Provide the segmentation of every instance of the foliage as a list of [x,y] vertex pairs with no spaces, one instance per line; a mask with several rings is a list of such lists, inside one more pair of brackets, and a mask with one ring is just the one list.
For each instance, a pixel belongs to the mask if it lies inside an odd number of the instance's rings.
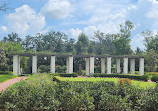
[[53,111],[51,110],[56,111],[62,110],[69,111],[95,111],[93,110],[99,111],[112,110],[110,111],[116,110],[120,111],[124,110],[141,111],[156,111],[158,108],[158,101],[157,103],[158,97],[158,88],[156,87],[154,88],[144,89],[130,85],[123,84],[122,86],[117,86],[114,82],[104,81],[92,82],[88,81],[82,82],[56,82],[52,81],[51,75],[47,74],[35,74],[37,75],[29,76],[27,80],[17,83],[8,88],[7,90],[0,93],[0,109],[5,110],[27,110],[31,111],[36,110],[44,111],[42,110]]
[[[106,81],[114,82],[116,85],[118,82],[119,78],[70,78],[66,77],[54,76],[54,80],[58,81],[58,82],[62,81],[61,82],[71,81],[76,82],[96,82],[105,81],[108,82]],[[132,85],[136,86],[137,87],[147,88],[151,87],[155,87],[156,84],[155,83],[151,83],[140,81],[132,80]]]
[[29,76],[29,79],[25,81],[21,81],[21,82],[11,86],[12,87],[10,87],[0,95],[0,109],[11,110],[29,111],[38,110],[51,110],[55,111],[57,110],[60,103],[59,102],[54,96],[55,96],[55,92],[56,92],[54,88],[55,84],[56,83],[52,82],[49,75],[32,75],[34,76]]
[[123,79],[119,79],[117,84],[118,86],[122,86],[123,84],[132,85],[132,81],[130,79],[126,78],[121,78]]
[[137,80],[141,80],[145,81],[149,80],[149,76],[147,75],[140,76],[140,75],[126,74],[96,74],[98,73],[92,75],[95,77],[114,77],[123,78],[127,78]]
[[0,74],[5,74],[12,75],[14,73],[11,71],[0,71]]
[[149,65],[149,71],[154,72],[156,70],[155,67],[158,62],[157,58],[158,56],[156,52],[154,51],[148,51],[146,52],[145,61],[145,65],[146,63],[148,67]]
[[134,27],[134,25],[132,24],[133,23],[127,20],[124,25],[120,25],[120,33],[115,35],[114,38],[113,44],[114,43],[115,44],[116,52],[115,54],[118,55],[127,55],[132,53],[132,51],[130,45],[130,38],[129,38],[131,35],[131,31]]
[[151,81],[158,82],[158,75],[154,75],[151,77]]
[[7,59],[5,55],[4,49],[0,48],[0,70],[6,70],[7,68]]
[[79,75],[76,73],[69,74],[65,73],[61,74],[63,73],[58,74],[62,77],[77,77]]

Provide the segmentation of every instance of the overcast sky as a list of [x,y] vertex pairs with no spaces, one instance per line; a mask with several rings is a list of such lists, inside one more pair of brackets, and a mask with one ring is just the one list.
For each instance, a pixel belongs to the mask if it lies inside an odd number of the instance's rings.
[[119,24],[125,23],[123,21],[129,20],[133,23],[135,27],[132,32],[131,43],[132,49],[134,49],[138,46],[139,48],[144,49],[143,41],[143,37],[139,36],[141,32],[147,30],[147,29],[156,32],[158,31],[158,2],[155,0],[8,0],[8,6],[10,9],[6,12],[0,12],[0,40],[6,35],[12,32],[18,33],[21,38],[25,38],[26,35],[35,35],[38,33],[46,33],[51,30],[59,31],[63,32],[67,34],[72,38],[77,39],[79,34],[82,32],[86,33],[90,39],[93,35],[93,32],[98,30],[105,33],[115,33],[119,32]]

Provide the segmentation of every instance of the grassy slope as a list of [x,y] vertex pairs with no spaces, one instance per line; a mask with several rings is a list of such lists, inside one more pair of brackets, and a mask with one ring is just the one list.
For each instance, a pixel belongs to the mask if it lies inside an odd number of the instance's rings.
[[[94,82],[101,81],[112,81],[116,83],[118,82],[119,78],[73,78],[63,77],[55,76],[58,80],[63,81],[96,81]],[[132,83],[134,86],[146,88],[151,87],[155,87],[156,85],[156,83],[151,83],[140,81],[132,80]]]
[[3,74],[5,75],[0,75],[0,83],[1,83],[8,80],[19,76],[9,75],[7,75]]

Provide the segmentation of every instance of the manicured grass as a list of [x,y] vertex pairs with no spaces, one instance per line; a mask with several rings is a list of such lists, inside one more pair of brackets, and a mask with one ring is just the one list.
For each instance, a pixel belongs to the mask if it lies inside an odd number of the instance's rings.
[[[74,78],[62,77],[56,76],[54,77],[60,81],[77,81],[75,82],[84,81],[89,81],[93,82],[102,81],[112,81],[117,84],[117,83],[119,79],[120,78]],[[140,81],[132,80],[132,85],[136,86],[137,87],[147,88],[151,87],[155,87],[156,85],[156,83],[151,83]]]
[[10,79],[18,77],[18,76],[11,75],[7,75],[3,74],[5,75],[0,75],[0,83],[4,82]]

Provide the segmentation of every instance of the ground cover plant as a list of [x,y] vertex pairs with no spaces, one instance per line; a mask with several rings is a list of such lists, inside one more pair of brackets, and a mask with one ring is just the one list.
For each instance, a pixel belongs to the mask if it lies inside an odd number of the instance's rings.
[[[65,77],[55,76],[55,79],[53,80],[62,81],[71,81],[75,82],[86,81],[84,82],[88,81],[92,82],[105,81],[110,81],[115,83],[116,85],[118,83],[119,79],[120,78],[71,78]],[[136,86],[137,87],[147,88],[150,87],[155,87],[156,85],[156,83],[150,83],[142,81],[130,80],[132,81],[132,85]]]
[[73,81],[59,82],[53,81],[52,75],[48,74],[38,74],[27,77],[27,80],[22,81],[11,86],[7,90],[0,93],[0,109],[4,110],[25,111],[45,111],[43,110],[50,111],[121,111],[125,110],[134,111],[156,111],[158,108],[158,86],[145,89],[140,87],[136,87],[130,84],[130,81],[126,85],[126,80],[122,80],[121,84],[116,84],[112,81],[102,81],[94,82],[90,81],[72,82]]
[[19,76],[5,74],[0,74],[0,83],[4,82],[10,79],[18,77]]

